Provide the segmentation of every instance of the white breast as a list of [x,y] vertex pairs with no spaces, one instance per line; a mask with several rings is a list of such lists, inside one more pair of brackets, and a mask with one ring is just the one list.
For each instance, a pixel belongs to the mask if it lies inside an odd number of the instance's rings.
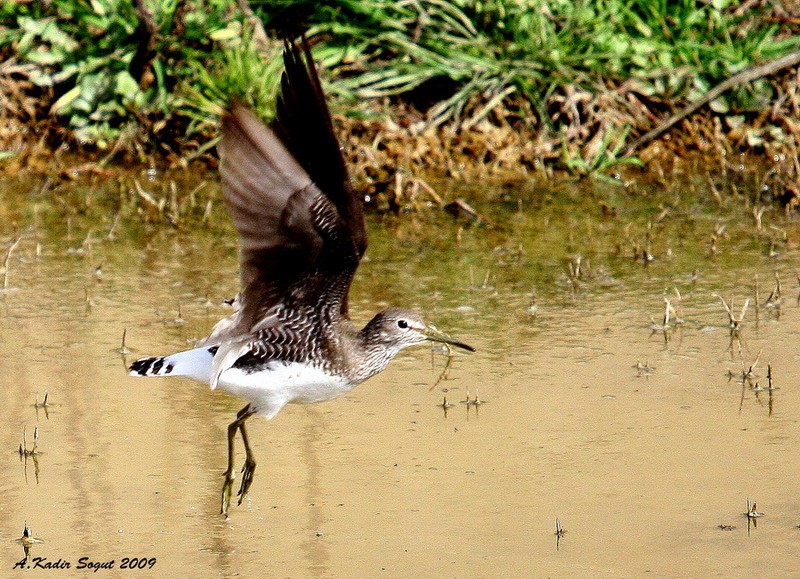
[[287,363],[274,361],[263,369],[249,374],[238,368],[229,368],[220,375],[218,388],[250,402],[257,412],[269,419],[273,417],[288,403],[309,404],[334,399],[350,391],[356,385],[341,378],[328,375],[318,368],[296,363]]

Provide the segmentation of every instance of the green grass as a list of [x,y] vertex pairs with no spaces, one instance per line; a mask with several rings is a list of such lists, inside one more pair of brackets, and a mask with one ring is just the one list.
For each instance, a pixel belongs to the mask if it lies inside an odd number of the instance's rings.
[[34,67],[25,80],[32,84],[47,113],[56,115],[70,136],[81,143],[107,148],[117,140],[146,130],[157,132],[177,114],[181,114],[182,97],[180,86],[196,77],[197,68],[215,62],[223,52],[213,39],[213,33],[228,26],[231,3],[227,0],[214,1],[192,0],[183,3],[173,0],[151,2],[158,32],[154,37],[149,62],[137,79],[132,76],[132,63],[139,47],[138,27],[140,22],[132,1],[126,0],[55,0],[47,3],[4,1],[0,8],[0,51]]
[[[538,112],[536,122],[550,128],[558,128],[552,117],[552,96],[571,84],[593,92],[629,81],[641,98],[673,103],[694,99],[717,83],[747,67],[798,48],[800,36],[778,36],[779,26],[758,18],[758,11],[749,10],[747,18],[736,16],[732,9],[737,3],[722,2],[627,0],[570,1],[515,0],[479,2],[466,1],[446,2],[430,0],[426,2],[338,2],[339,10],[320,13],[338,15],[341,23],[322,20],[317,29],[328,37],[327,51],[339,50],[343,60],[338,87],[362,99],[407,94],[436,79],[451,81],[451,90],[430,110],[429,122],[437,124],[454,120],[472,127],[475,116],[485,116],[489,109],[524,99]],[[762,80],[718,100],[713,106],[720,112],[757,110],[773,98],[771,84]],[[364,70],[349,75],[347,62],[363,63]],[[372,18],[358,18],[366,11]]]
[[[771,5],[764,1],[738,15],[739,2],[720,0],[453,0],[338,0],[325,2],[266,0],[251,3],[268,28],[292,9],[305,12],[316,54],[330,82],[328,89],[341,106],[361,115],[376,98],[406,103],[422,112],[428,127],[447,126],[456,132],[470,129],[485,119],[548,135],[562,152],[561,164],[578,172],[592,172],[611,165],[635,118],[626,108],[626,95],[632,95],[657,114],[694,99],[720,81],[756,63],[774,58],[800,47],[800,35],[765,18]],[[42,112],[56,115],[69,137],[104,149],[125,140],[200,143],[231,94],[246,99],[269,117],[280,67],[279,44],[266,56],[257,54],[234,0],[148,0],[157,28],[147,69],[136,78],[130,74],[138,45],[139,18],[130,0],[54,0],[48,3],[4,1],[0,6],[0,54],[33,66],[27,78],[42,103]],[[716,113],[746,114],[761,110],[775,98],[773,83],[763,79],[730,92],[711,104]],[[618,99],[619,115],[609,114],[603,102]],[[586,152],[586,144],[594,138],[600,145]]]

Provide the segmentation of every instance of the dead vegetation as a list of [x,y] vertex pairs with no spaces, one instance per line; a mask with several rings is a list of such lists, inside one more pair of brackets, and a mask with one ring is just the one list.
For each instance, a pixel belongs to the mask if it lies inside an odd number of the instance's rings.
[[[422,113],[408,103],[387,98],[362,105],[366,115],[336,115],[335,121],[357,185],[377,207],[393,209],[424,204],[442,205],[440,197],[427,183],[433,177],[469,181],[481,179],[511,180],[538,177],[549,179],[559,170],[573,176],[619,174],[622,157],[622,150],[635,136],[643,133],[669,110],[668,103],[644,98],[632,81],[616,87],[597,86],[592,92],[575,85],[566,85],[548,97],[545,119],[525,99],[498,101],[489,111],[473,105],[473,114],[440,123],[431,122],[430,111]],[[186,168],[193,159],[211,167],[215,166],[213,125],[208,126],[206,136],[171,140],[146,147],[146,139],[133,139],[139,145],[130,150],[120,141],[110,150],[102,151],[72,140],[54,117],[41,118],[27,68],[10,59],[0,65],[0,159],[11,171],[56,172],[64,179],[75,179],[92,174],[115,174],[120,163],[159,168]],[[723,115],[704,108],[677,124],[665,135],[636,153],[649,169],[700,158],[710,165],[735,165],[740,152],[775,166],[764,178],[776,202],[793,207],[800,204],[800,72],[794,70],[770,81],[777,98],[761,111]],[[717,241],[712,239],[710,250],[715,251]]]

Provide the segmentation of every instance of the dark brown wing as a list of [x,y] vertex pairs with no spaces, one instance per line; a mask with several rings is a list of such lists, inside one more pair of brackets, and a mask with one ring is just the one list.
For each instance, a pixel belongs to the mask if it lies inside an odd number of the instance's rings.
[[220,150],[223,194],[240,239],[241,309],[233,327],[225,333],[228,338],[281,323],[275,314],[279,306],[290,311],[318,311],[321,305],[346,313],[349,286],[366,244],[363,219],[359,202],[354,196],[312,63],[306,66],[296,44],[287,42],[284,60],[286,66],[278,116],[272,127],[268,127],[244,106],[235,103],[223,117]]
[[355,194],[339,141],[335,134],[330,114],[306,37],[301,37],[302,51],[294,41],[286,40],[284,54],[285,71],[282,77],[281,92],[278,99],[276,116],[272,127],[283,143],[320,189],[325,192],[349,228],[359,256],[363,256],[367,246],[367,240],[362,209],[362,200]]
[[278,302],[289,286],[311,267],[321,242],[308,218],[293,228],[285,226],[284,212],[292,199],[315,187],[306,173],[293,158],[275,135],[250,111],[240,105],[234,105],[222,119],[222,139],[219,146],[221,161],[220,170],[225,201],[239,235],[240,247],[240,296],[243,328],[235,328],[239,332],[248,331],[259,309]]

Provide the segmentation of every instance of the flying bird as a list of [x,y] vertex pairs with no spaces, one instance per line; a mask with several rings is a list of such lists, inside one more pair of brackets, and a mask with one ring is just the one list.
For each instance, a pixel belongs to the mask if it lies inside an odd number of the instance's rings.
[[241,102],[230,105],[221,120],[220,167],[223,195],[240,241],[240,290],[234,302],[234,313],[216,324],[211,333],[192,349],[166,356],[142,358],[130,365],[131,376],[182,376],[202,382],[247,401],[228,428],[228,459],[222,492],[221,513],[228,514],[234,478],[234,444],[237,430],[241,435],[246,455],[238,497],[240,505],[252,483],[256,463],[244,423],[255,414],[271,419],[288,403],[306,404],[335,399],[384,369],[401,349],[428,341],[440,342],[474,352],[473,348],[428,325],[417,312],[393,307],[376,314],[363,328],[356,328],[348,317],[348,293],[354,274],[368,246],[361,200],[352,185],[305,35],[299,41],[284,40],[284,69],[275,117],[269,127]]

